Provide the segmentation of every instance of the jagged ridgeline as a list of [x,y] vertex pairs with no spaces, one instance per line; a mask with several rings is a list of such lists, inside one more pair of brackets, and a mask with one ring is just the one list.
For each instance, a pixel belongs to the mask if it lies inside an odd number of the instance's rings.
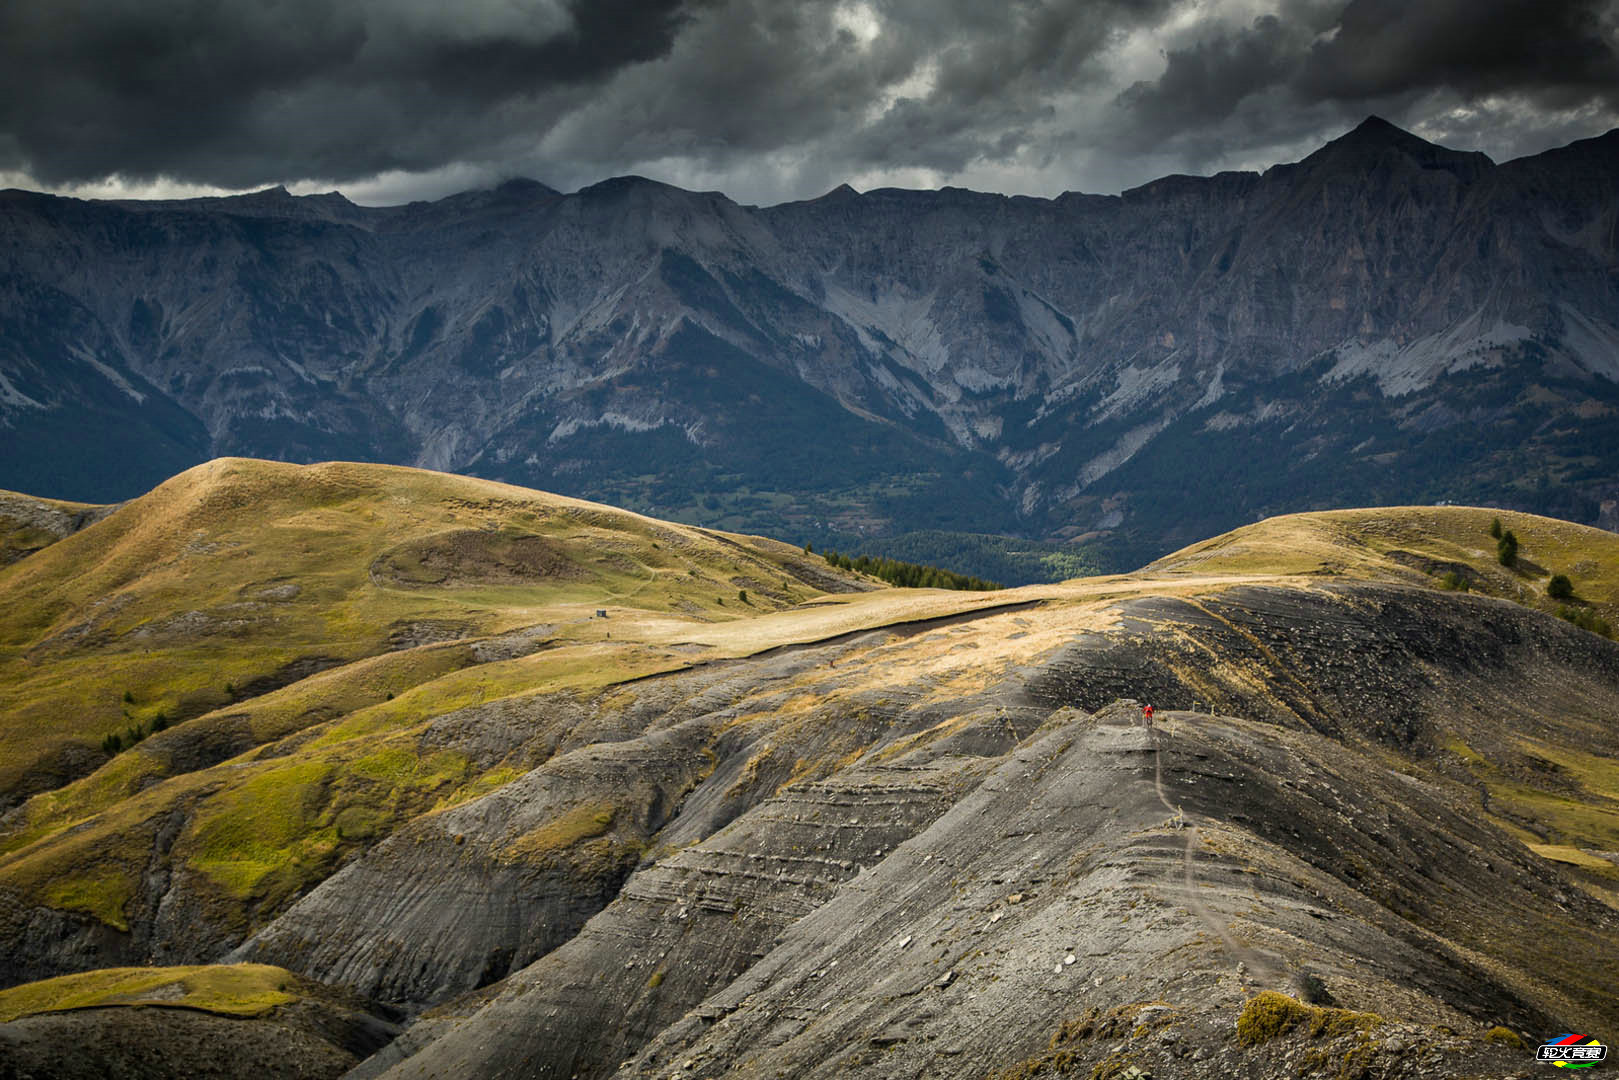
[[19,553],[0,576],[0,1062],[25,1075],[92,1076],[231,1060],[259,1075],[354,1076],[1095,1076],[1506,1075],[1531,1069],[1532,1042],[1557,1032],[1614,1030],[1619,992],[1619,645],[1601,632],[1619,619],[1619,536],[1547,518],[1461,507],[1346,510],[1269,519],[1189,547],[1132,573],[991,591],[897,588],[785,543],[687,526],[489,481],[373,465],[295,466],[228,458],[194,469],[115,509],[6,496],[0,516]]
[[0,191],[0,486],[95,502],[127,499],[193,463],[224,453],[302,461],[361,459],[453,470],[599,500],[657,516],[942,567],[1007,584],[1056,579],[1023,549],[1010,566],[970,535],[996,531],[1065,546],[1062,553],[1120,570],[1238,525],[1286,511],[1441,501],[1501,505],[1619,528],[1619,326],[1612,281],[1619,258],[1619,131],[1506,163],[1432,144],[1373,117],[1296,163],[1208,177],[1170,176],[1112,196],[1015,197],[958,190],[839,189],[809,201],[759,208],[633,176],[564,193],[524,180],[401,207],[358,207],[337,194],[297,197],[279,189],[229,198],[108,202]]

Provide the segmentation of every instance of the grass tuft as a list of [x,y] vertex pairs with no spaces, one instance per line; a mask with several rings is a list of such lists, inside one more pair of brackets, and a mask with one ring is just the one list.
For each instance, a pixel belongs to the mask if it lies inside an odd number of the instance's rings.
[[1349,1010],[1312,1006],[1275,991],[1262,991],[1249,1000],[1237,1020],[1236,1029],[1237,1042],[1247,1046],[1262,1045],[1290,1032],[1301,1031],[1311,1037],[1333,1037],[1369,1030],[1385,1021],[1375,1014],[1354,1012]]
[[616,815],[616,808],[602,801],[581,805],[553,820],[521,836],[505,849],[508,855],[523,858],[544,857],[560,854],[580,844],[604,835],[611,829]]

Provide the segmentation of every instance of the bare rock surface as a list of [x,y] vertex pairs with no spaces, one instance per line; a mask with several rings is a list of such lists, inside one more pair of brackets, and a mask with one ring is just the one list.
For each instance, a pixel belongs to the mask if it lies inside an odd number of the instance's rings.
[[[1619,914],[1482,816],[1471,785],[1421,764],[1453,733],[1505,755],[1499,732],[1561,738],[1619,700],[1619,648],[1508,604],[1410,589],[1329,583],[1314,588],[1235,588],[1204,597],[1125,601],[1108,628],[1088,629],[952,699],[933,692],[899,661],[911,649],[967,655],[1016,618],[1035,626],[1043,613],[879,635],[845,645],[834,670],[850,685],[881,675],[861,699],[793,713],[775,693],[769,714],[744,692],[715,713],[681,712],[673,726],[624,746],[634,756],[656,747],[713,758],[712,769],[671,802],[636,869],[559,943],[539,945],[506,976],[367,1068],[391,1076],[982,1076],[996,1068],[1064,1061],[1062,1071],[1133,1065],[1156,1075],[1290,1076],[1347,1056],[1375,1075],[1499,1075],[1527,1059],[1481,1037],[1498,1024],[1522,1035],[1614,1020],[1610,980]],[[1346,1014],[1313,1035],[1248,1044],[1234,1038],[1242,1011],[1265,989]],[[432,890],[415,879],[474,879],[442,841],[418,860],[375,872],[363,892]],[[313,939],[320,917],[274,923],[244,954],[298,966],[287,942]],[[501,803],[464,807],[452,821],[505,823],[515,811]],[[310,971],[345,980],[337,955],[366,949],[360,937]],[[819,779],[809,766],[849,746],[850,762]],[[1160,726],[1141,727],[1139,701],[1160,702]],[[1541,933],[1555,939],[1560,968],[1545,967]],[[647,778],[669,767],[656,756],[636,759]],[[468,850],[505,831],[466,832]],[[801,680],[831,677],[813,663],[794,673]],[[496,794],[541,793],[537,779]],[[323,918],[342,925],[342,904],[332,901]]]
[[[1354,784],[1358,812],[1398,818],[1402,843],[1376,859],[1385,873],[1428,864],[1462,838],[1446,876],[1479,890],[1466,868],[1497,860],[1517,875],[1500,901],[1557,914],[1551,890],[1507,843],[1439,804],[1412,804],[1404,783],[1364,767],[1350,778],[1334,774],[1338,747],[1328,740],[1223,717],[1173,713],[1156,735],[1141,728],[1133,705],[1066,719],[1009,756],[951,809],[787,928],[772,949],[730,982],[715,978],[717,941],[667,945],[689,933],[690,900],[662,886],[670,871],[633,878],[623,897],[568,946],[508,981],[495,1002],[389,1075],[613,1075],[983,1076],[986,1062],[1037,1058],[1066,1021],[1132,1006],[1136,1022],[1118,1029],[1131,1060],[1150,1070],[1176,1067],[1176,1046],[1221,1045],[1246,994],[1265,987],[1296,993],[1307,974],[1324,983],[1337,1001],[1358,1005],[1394,999],[1435,1026],[1472,1027],[1493,1016],[1519,1027],[1549,1022],[1444,942],[1369,902],[1326,869],[1346,806],[1292,800],[1288,787],[1306,776],[1316,785]],[[620,1070],[612,1058],[639,1030],[658,1026],[660,994],[690,1000],[693,977],[716,991],[669,1024]],[[1320,835],[1321,852],[1265,839]],[[1481,1043],[1462,1056],[1481,1064],[1501,1057]],[[1113,1045],[1081,1047],[1098,1064]],[[1159,784],[1177,800],[1173,813],[1157,797]],[[598,1020],[607,1001],[618,1007],[611,1024]],[[1185,1044],[1160,1041],[1162,1030],[1175,1030]],[[1585,914],[1611,925],[1599,906]]]

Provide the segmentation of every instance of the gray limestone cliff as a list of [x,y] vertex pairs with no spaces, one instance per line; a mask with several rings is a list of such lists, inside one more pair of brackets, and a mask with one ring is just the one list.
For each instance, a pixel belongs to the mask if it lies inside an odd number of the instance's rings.
[[[219,453],[392,461],[467,472],[689,516],[723,511],[749,527],[814,536],[935,527],[1065,537],[1113,529],[1145,555],[1272,512],[1336,505],[1449,500],[1519,506],[1594,524],[1619,477],[1610,431],[1619,399],[1619,134],[1505,164],[1432,145],[1374,118],[1300,162],[1255,173],[1166,178],[1114,197],[1011,198],[963,191],[837,190],[817,200],[759,209],[629,176],[564,195],[531,181],[406,207],[376,208],[276,191],[228,199],[101,204],[12,191],[0,196],[0,485],[99,499],[123,498],[188,463]],[[730,491],[789,493],[787,518]]]

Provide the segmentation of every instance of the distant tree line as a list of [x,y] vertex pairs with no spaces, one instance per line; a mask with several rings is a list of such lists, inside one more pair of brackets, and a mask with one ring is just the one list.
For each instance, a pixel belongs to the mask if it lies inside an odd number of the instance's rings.
[[866,555],[852,557],[833,551],[826,551],[823,558],[831,565],[846,570],[869,574],[898,587],[985,591],[1001,589],[999,584],[937,567]]
[[868,541],[885,557],[924,565],[950,567],[966,574],[1009,585],[1055,582],[1117,570],[1132,569],[1139,563],[1115,563],[1097,540],[1081,545],[1059,542],[1031,540],[1000,535],[936,530],[923,530]]

